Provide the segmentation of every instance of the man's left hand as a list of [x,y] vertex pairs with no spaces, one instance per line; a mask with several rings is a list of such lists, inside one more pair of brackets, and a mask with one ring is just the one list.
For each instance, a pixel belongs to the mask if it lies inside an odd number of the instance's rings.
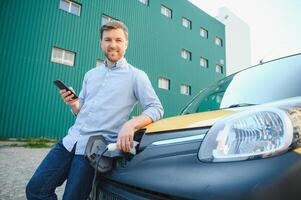
[[130,150],[133,146],[133,140],[135,129],[135,128],[127,123],[125,123],[122,127],[118,134],[117,143],[117,147],[123,151],[126,152],[130,152]]

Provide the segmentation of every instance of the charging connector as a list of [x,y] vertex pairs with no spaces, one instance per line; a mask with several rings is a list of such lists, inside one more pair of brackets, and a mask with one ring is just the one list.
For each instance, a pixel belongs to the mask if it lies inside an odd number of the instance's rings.
[[[136,146],[140,143],[136,141],[133,141],[133,147],[131,148],[129,153],[133,154],[131,155],[136,155]],[[111,143],[108,145],[107,146],[108,151],[115,151],[119,148],[117,148],[117,144],[115,143]]]

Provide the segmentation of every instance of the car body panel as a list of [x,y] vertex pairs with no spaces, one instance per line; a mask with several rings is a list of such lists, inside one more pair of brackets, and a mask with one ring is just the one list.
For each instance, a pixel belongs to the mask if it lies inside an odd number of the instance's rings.
[[[105,183],[115,182],[115,188],[126,188],[123,190],[136,194],[141,197],[157,192],[151,199],[207,199],[216,200],[221,199],[225,200],[245,199],[260,200],[271,199],[275,200],[279,199],[298,199],[299,193],[301,173],[301,155],[291,152],[274,157],[260,160],[245,161],[230,163],[206,163],[200,162],[197,158],[198,143],[190,145],[196,148],[189,148],[182,145],[177,147],[170,147],[169,155],[160,155],[160,151],[166,151],[167,146],[156,149],[151,149],[140,156],[147,157],[139,162],[125,164],[123,167],[117,166],[117,168],[108,174],[102,177],[102,182]],[[171,153],[178,148],[183,148],[189,152],[185,154],[175,153]],[[123,196],[119,199],[132,199],[120,190],[118,194]],[[138,193],[143,191],[143,195]],[[134,188],[136,192],[131,191]],[[118,179],[118,183],[114,181]]]
[[293,151],[299,154],[301,154],[301,148],[298,148]]
[[164,131],[169,131],[188,128],[211,126],[220,118],[233,114],[236,111],[226,110],[221,110],[217,111],[212,111],[201,113],[197,113],[180,116],[167,118],[166,119],[162,119],[145,127],[146,129],[146,133],[156,133]]

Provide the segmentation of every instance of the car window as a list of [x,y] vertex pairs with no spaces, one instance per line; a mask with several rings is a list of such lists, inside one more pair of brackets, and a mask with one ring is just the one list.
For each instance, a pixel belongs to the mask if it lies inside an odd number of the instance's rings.
[[229,76],[219,81],[214,85],[203,90],[183,109],[182,114],[194,113],[227,108],[265,103],[292,97],[301,96],[301,80],[300,76],[301,72],[301,54],[283,58],[255,66]]

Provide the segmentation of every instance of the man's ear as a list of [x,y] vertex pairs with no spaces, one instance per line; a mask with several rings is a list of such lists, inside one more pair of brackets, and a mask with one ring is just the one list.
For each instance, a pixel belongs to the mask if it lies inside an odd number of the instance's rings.
[[126,42],[126,51],[128,47],[128,40],[124,41]]
[[101,48],[102,49],[103,49],[102,44],[102,40],[101,38],[99,44]]

